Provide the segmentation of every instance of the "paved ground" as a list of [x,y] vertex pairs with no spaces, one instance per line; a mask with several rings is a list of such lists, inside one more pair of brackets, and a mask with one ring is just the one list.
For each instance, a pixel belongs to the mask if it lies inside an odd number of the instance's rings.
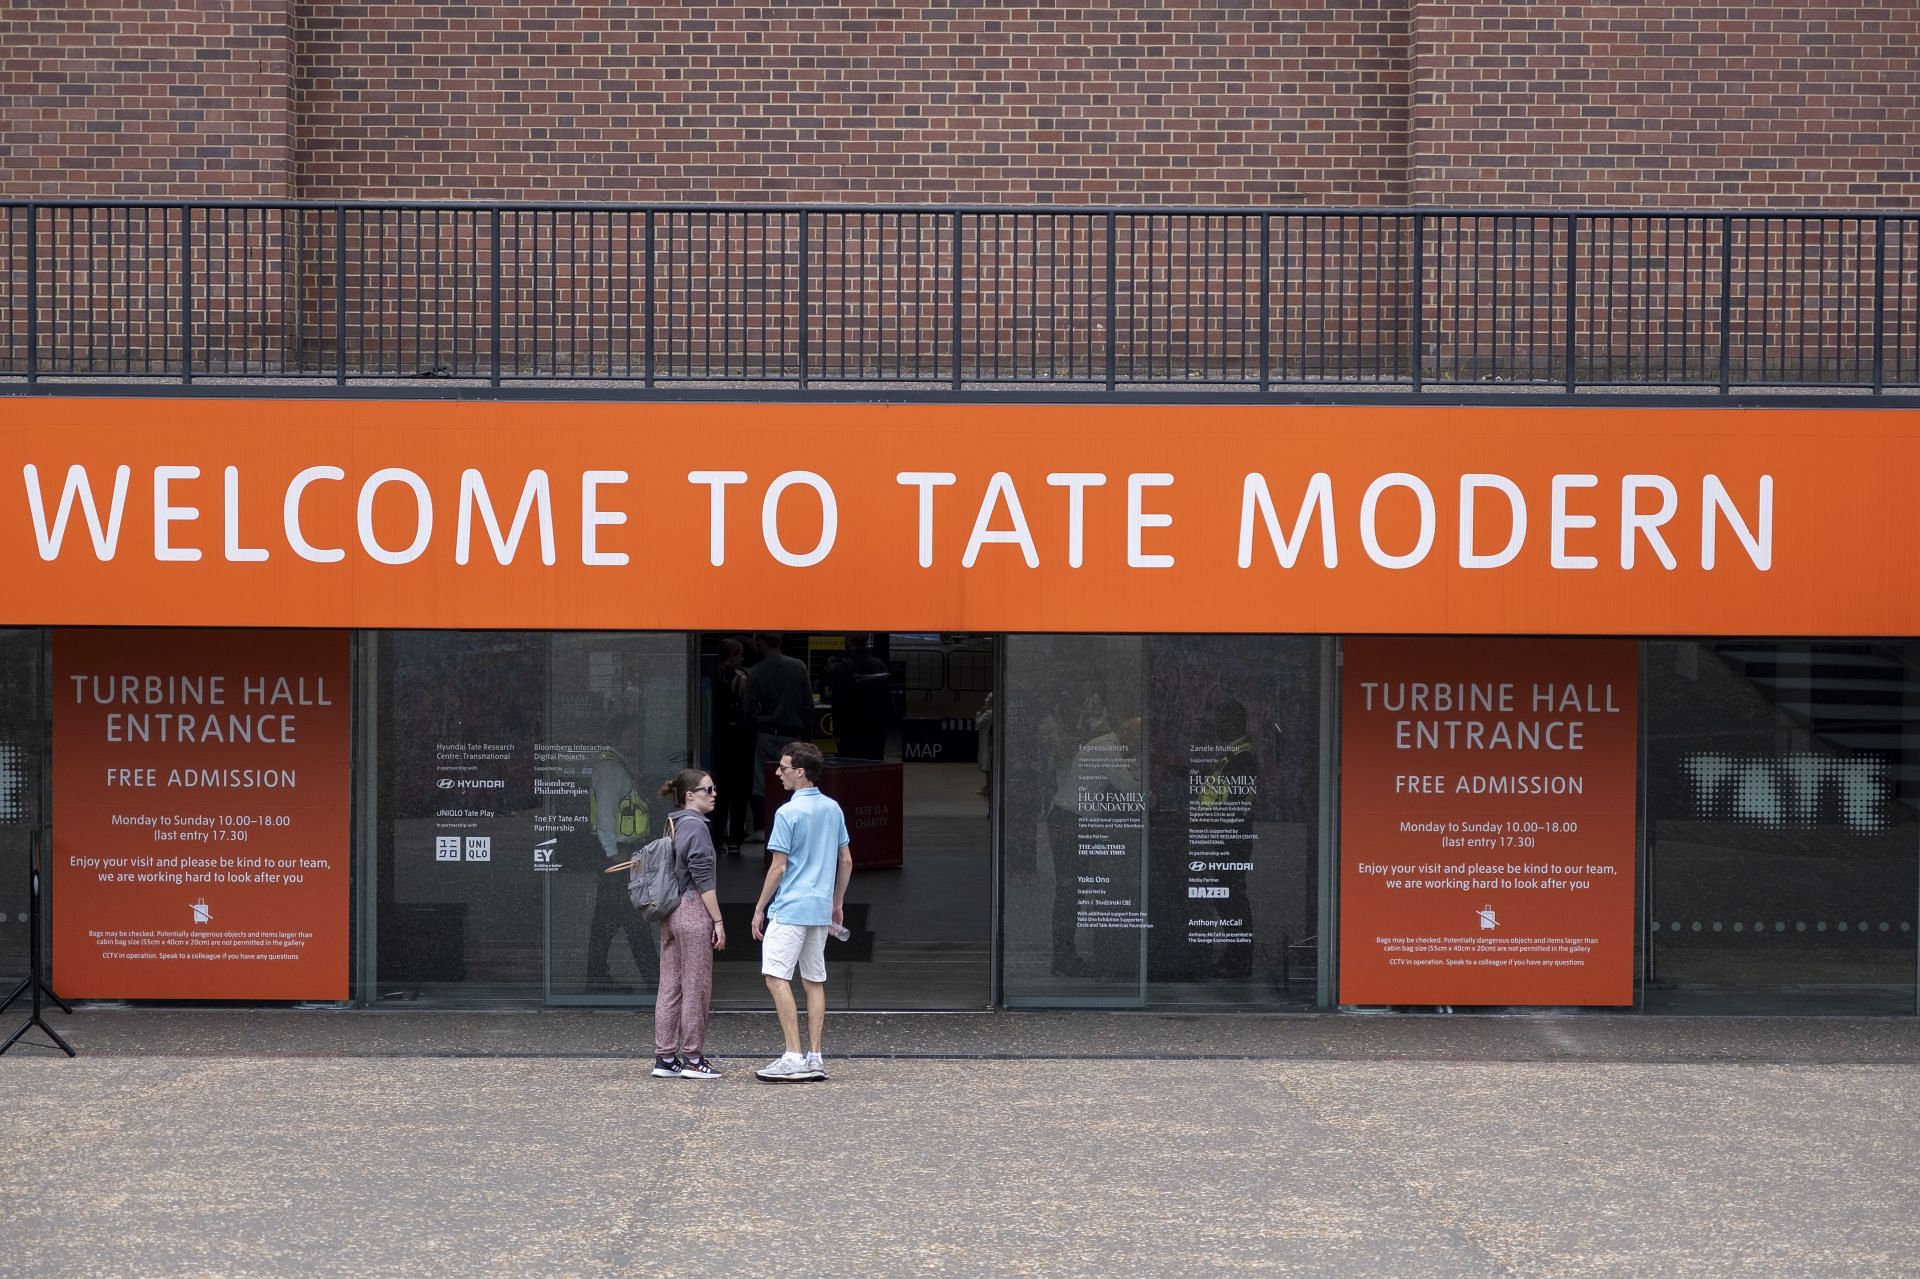
[[[770,1088],[749,1078],[761,1058],[729,1055],[730,1077],[711,1084],[646,1079],[626,1048],[646,1037],[647,1019],[633,1015],[88,1011],[55,1019],[84,1052],[72,1061],[38,1050],[0,1058],[0,1275],[456,1275],[467,1274],[1120,1275],[1235,1271],[1288,1275],[1892,1275],[1920,1273],[1920,1022],[1592,1017],[1184,1018],[1092,1015],[839,1018],[831,1083]],[[716,1050],[771,1040],[766,1017],[718,1018]]]

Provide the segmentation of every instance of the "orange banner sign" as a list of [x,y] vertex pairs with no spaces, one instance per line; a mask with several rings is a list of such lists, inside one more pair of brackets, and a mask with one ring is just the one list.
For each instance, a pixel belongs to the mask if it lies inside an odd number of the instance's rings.
[[16,399],[0,401],[7,425],[0,505],[0,624],[613,629],[683,629],[740,624],[805,629],[1557,634],[1920,634],[1920,517],[1908,484],[1920,467],[1920,433],[1904,411],[1445,407],[632,404]]
[[349,653],[343,632],[63,630],[54,639],[53,958],[56,988],[67,997],[265,1000],[342,1000],[348,996]]
[[1340,1002],[1355,1005],[1628,1005],[1633,999],[1637,705],[1637,645],[1622,641],[1357,638],[1343,647],[1341,817]]

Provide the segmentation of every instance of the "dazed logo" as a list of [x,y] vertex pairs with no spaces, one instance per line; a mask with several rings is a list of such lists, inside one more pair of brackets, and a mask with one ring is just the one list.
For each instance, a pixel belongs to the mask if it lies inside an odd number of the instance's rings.
[[1696,820],[1724,821],[1776,829],[1812,826],[1836,820],[1860,834],[1874,834],[1887,830],[1888,769],[1885,761],[1869,756],[1844,757],[1801,752],[1770,756],[1737,756],[1702,751],[1685,757],[1680,766],[1692,786],[1692,815]]

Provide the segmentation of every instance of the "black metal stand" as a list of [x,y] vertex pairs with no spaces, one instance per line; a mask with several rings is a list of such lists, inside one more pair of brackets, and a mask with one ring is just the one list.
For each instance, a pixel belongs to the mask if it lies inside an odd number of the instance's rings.
[[44,983],[41,964],[41,904],[39,834],[37,830],[31,833],[29,847],[30,904],[30,956],[28,977],[0,1007],[1,1012],[23,993],[30,994],[30,1014],[27,1021],[0,1045],[1,1056],[23,1039],[29,1030],[37,1027],[61,1050],[69,1057],[77,1056],[76,1050],[45,1021],[42,1012],[43,995],[70,1015],[72,1010]]

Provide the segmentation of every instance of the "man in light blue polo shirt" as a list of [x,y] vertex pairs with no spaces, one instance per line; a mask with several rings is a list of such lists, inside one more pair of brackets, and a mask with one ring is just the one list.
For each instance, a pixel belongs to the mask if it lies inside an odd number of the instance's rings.
[[[825,1004],[824,944],[829,930],[843,928],[844,899],[852,867],[847,827],[840,806],[816,787],[825,760],[817,747],[797,740],[783,749],[776,775],[792,797],[778,810],[766,845],[771,861],[752,921],[752,937],[762,942],[762,971],[775,1004],[784,1040],[784,1055],[755,1074],[764,1082],[800,1082],[826,1079],[821,1052]],[[796,1003],[790,982],[797,967],[807,996],[809,1050],[802,1054]]]

